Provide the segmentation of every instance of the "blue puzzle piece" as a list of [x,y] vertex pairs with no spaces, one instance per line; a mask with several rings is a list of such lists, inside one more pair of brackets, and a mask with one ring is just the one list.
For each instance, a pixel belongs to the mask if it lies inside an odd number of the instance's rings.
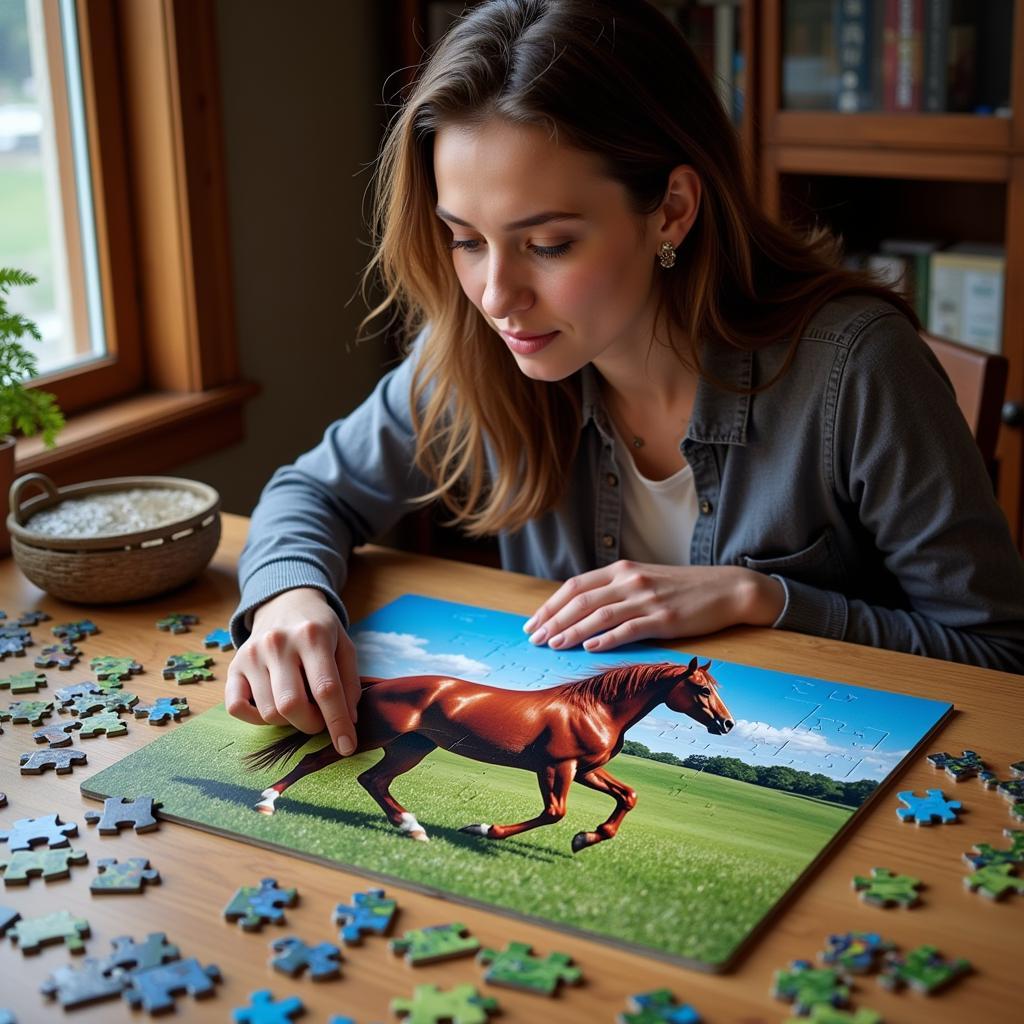
[[308,968],[310,978],[316,981],[339,977],[341,953],[337,946],[326,942],[311,946],[299,938],[289,936],[272,942],[272,948],[279,955],[271,960],[272,967],[295,978]]
[[620,1013],[617,1018],[618,1024],[700,1024],[700,1016],[689,1004],[678,1004],[669,989],[660,989],[631,996],[627,1000],[629,1012]]
[[213,647],[217,647],[222,651],[228,651],[234,649],[233,641],[228,630],[223,628],[218,628],[206,634],[204,638],[204,646],[208,648]]
[[214,965],[203,967],[194,957],[132,972],[130,976],[129,987],[124,994],[125,1000],[134,1008],[141,1007],[152,1014],[170,1011],[175,1007],[175,995],[186,992],[197,998],[208,997],[214,993],[214,983],[220,980],[220,970]]
[[275,1000],[271,991],[264,989],[250,993],[250,1006],[233,1009],[233,1020],[238,1024],[288,1024],[297,1016],[304,1012],[303,1002],[295,996],[280,1000]]
[[942,823],[952,823],[957,821],[957,813],[961,808],[961,802],[946,800],[941,790],[928,789],[925,797],[920,797],[911,791],[898,792],[897,797],[908,806],[897,810],[897,814],[901,821],[911,821],[919,825],[930,825],[936,820]]
[[396,900],[385,898],[384,889],[372,889],[365,892],[358,892],[353,895],[353,905],[338,904],[335,909],[334,916],[335,923],[343,925],[340,935],[347,944],[360,944],[364,932],[372,932],[379,935],[386,935],[390,929],[397,906]]

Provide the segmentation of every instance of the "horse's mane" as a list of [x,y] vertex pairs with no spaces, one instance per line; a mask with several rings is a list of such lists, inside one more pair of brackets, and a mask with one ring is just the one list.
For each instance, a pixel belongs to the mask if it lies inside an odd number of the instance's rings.
[[[629,699],[665,674],[665,663],[622,665],[566,685],[561,690],[560,696],[567,702],[583,712],[590,711],[596,704],[606,704],[621,699]],[[684,670],[685,666],[679,665],[680,670]]]

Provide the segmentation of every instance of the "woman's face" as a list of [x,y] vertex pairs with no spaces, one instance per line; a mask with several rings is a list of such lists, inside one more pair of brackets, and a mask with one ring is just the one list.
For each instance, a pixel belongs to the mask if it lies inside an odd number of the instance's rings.
[[[446,127],[437,133],[434,149],[434,168],[438,191],[438,214],[451,230],[452,262],[463,291],[508,346],[523,373],[536,380],[562,380],[590,362],[631,364],[643,355],[653,334],[656,293],[657,252],[665,222],[665,214],[650,215],[646,241],[640,236],[645,219],[630,211],[624,186],[602,175],[595,155],[553,143],[545,130],[494,120],[479,128]],[[551,336],[519,342],[507,333]]]

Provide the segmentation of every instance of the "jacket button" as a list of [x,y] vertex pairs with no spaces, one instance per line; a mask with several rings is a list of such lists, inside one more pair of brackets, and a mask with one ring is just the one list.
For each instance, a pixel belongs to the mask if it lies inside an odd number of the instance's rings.
[[617,476],[613,473],[609,472],[606,476],[606,482],[609,487],[613,488],[617,487],[618,481]]
[[605,548],[610,548],[614,547],[615,543],[615,539],[613,535],[605,533],[602,537],[602,543]]
[[706,515],[710,514],[713,508],[712,504],[708,499],[703,499],[700,503],[699,507],[702,514]]

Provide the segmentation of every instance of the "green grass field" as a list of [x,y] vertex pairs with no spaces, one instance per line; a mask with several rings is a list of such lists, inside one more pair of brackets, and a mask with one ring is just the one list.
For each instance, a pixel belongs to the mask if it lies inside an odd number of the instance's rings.
[[30,271],[40,279],[27,302],[20,294],[17,309],[27,309],[31,312],[51,308],[54,303],[51,259],[44,185],[41,171],[23,160],[0,159],[0,258],[4,265]]
[[713,965],[722,964],[852,813],[846,809],[622,754],[610,764],[610,772],[636,789],[640,800],[615,839],[573,855],[569,844],[576,831],[591,830],[612,812],[612,799],[574,784],[564,821],[498,842],[461,834],[458,827],[471,822],[517,822],[537,815],[541,805],[535,776],[518,770],[488,766],[438,750],[392,786],[393,796],[420,819],[432,842],[415,843],[399,835],[354,777],[381,756],[375,752],[341,762],[294,785],[278,800],[273,817],[252,810],[260,791],[286,773],[296,762],[258,774],[244,771],[239,758],[279,734],[238,724],[218,708],[184,724],[83,784],[87,795],[157,795],[166,815],[352,867]]

